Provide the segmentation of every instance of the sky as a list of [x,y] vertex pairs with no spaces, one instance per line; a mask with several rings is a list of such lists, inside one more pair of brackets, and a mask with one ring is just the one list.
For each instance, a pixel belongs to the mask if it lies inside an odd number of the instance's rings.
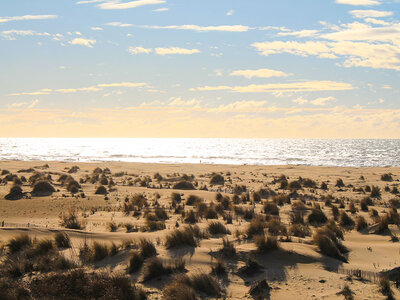
[[34,0],[0,1],[0,137],[200,137],[233,138],[400,138],[400,0],[176,0]]

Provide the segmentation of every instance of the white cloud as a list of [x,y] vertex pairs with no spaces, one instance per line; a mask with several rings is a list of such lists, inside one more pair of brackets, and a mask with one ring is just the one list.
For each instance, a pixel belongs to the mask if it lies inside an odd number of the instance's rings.
[[177,47],[170,47],[168,48],[155,48],[155,53],[159,55],[171,55],[175,54],[188,55],[198,53],[200,53],[200,50],[196,49],[188,49]]
[[183,98],[180,97],[171,97],[169,100],[168,106],[179,107],[198,107],[200,103],[200,101],[195,99],[188,100],[186,101],[181,99]]
[[282,53],[286,52],[287,53],[304,56],[311,55],[318,55],[322,53],[329,53],[330,49],[328,45],[324,42],[316,41],[299,42],[291,41],[274,41],[270,42],[256,42],[251,45],[257,49],[262,55],[267,56],[271,54]]
[[49,33],[45,32],[44,33],[38,32],[31,30],[16,30],[12,29],[14,30],[8,30],[2,31],[0,32],[0,36],[6,39],[10,40],[14,40],[17,38],[14,36],[51,36]]
[[69,43],[73,45],[80,45],[85,46],[91,48],[93,48],[93,46],[96,42],[96,40],[90,39],[80,38],[76,38],[69,42]]
[[125,9],[134,8],[142,6],[150,5],[163,4],[167,2],[164,0],[139,0],[126,2],[122,2],[118,0],[113,0],[115,1],[109,1],[102,3],[101,3],[97,6],[102,9],[109,10],[114,10]]
[[28,96],[35,95],[49,95],[53,93],[58,93],[67,94],[81,92],[97,92],[102,90],[105,88],[131,88],[135,87],[140,88],[150,86],[146,83],[138,82],[121,82],[117,83],[106,83],[98,84],[95,86],[84,87],[78,88],[70,88],[54,89],[56,90],[50,89],[42,89],[38,91],[34,92],[21,92],[8,94],[7,96],[23,96],[30,95]]
[[41,90],[34,92],[25,92],[13,93],[7,95],[9,96],[14,96],[35,95],[48,95],[53,91],[50,89],[41,89]]
[[324,106],[336,100],[335,98],[330,96],[331,97],[323,97],[319,98],[309,101],[311,104],[318,106]]
[[268,69],[259,69],[257,70],[238,70],[234,71],[229,75],[232,76],[242,76],[250,79],[254,77],[264,78],[277,77],[287,77],[290,75],[284,72]]
[[169,10],[169,8],[163,7],[165,8],[160,8],[152,10],[155,12],[164,12]]
[[231,103],[223,105],[217,106],[219,107],[211,108],[208,110],[211,112],[243,112],[256,111],[267,103],[267,101],[242,100],[244,101],[238,101]]
[[147,83],[142,83],[126,82],[122,82],[120,83],[102,84],[98,84],[99,87],[140,87],[147,86]]
[[3,17],[0,17],[0,23],[4,23],[12,21],[34,20],[39,20],[54,19],[58,17],[57,15],[24,15],[22,16]]
[[268,84],[258,85],[254,84],[246,86],[209,86],[199,87],[195,89],[189,89],[192,91],[196,90],[199,91],[230,91],[240,93],[271,93],[302,92],[309,91],[307,92],[318,91],[328,91],[351,90],[355,88],[352,85],[348,83],[329,81],[305,81],[303,82],[281,83],[272,84]]
[[128,24],[119,22],[111,22],[104,24],[108,26],[119,27],[129,27],[133,26],[132,24]]
[[293,100],[291,101],[297,104],[303,105],[304,104],[308,103],[308,100],[303,98],[303,97],[300,96],[300,97]]
[[245,32],[253,28],[250,28],[252,27],[241,25],[229,25],[209,26],[187,25],[171,25],[167,26],[149,25],[143,25],[138,27],[153,29],[169,29],[186,30],[190,30],[202,32],[216,31],[225,32]]
[[[342,57],[344,58],[343,66],[348,67],[365,67],[400,70],[400,27],[397,28],[394,26],[390,28],[385,27],[371,28],[366,25],[360,26],[352,25],[350,29],[322,35],[322,38],[334,40],[336,42],[316,41],[299,42],[295,41],[276,41],[252,44],[260,54],[266,56],[281,53],[287,53],[302,56],[308,56],[312,55],[322,58],[336,59]],[[387,41],[393,43],[371,43],[374,42],[382,42]],[[356,27],[360,29],[353,29]]]
[[336,0],[336,3],[340,4],[344,4],[356,6],[366,6],[379,5],[381,4],[380,1],[374,0]]
[[104,29],[100,27],[92,27],[91,30],[96,31],[101,31]]
[[76,2],[76,4],[83,4],[94,3],[103,2],[106,0],[84,0]]
[[38,101],[40,100],[36,99],[30,102],[23,102],[13,103],[10,105],[8,107],[16,109],[32,109],[40,102]]
[[152,50],[151,48],[146,48],[139,46],[137,47],[129,47],[128,52],[132,54],[147,54],[153,51]]
[[234,10],[230,10],[225,14],[228,16],[232,16],[233,15],[235,11]]
[[290,31],[292,32],[285,31],[278,33],[278,35],[283,36],[296,36],[300,38],[305,37],[311,37],[316,35],[319,31],[317,30],[303,30],[299,31]]
[[367,17],[373,18],[377,18],[391,16],[393,15],[393,12],[387,11],[368,10],[353,10],[349,12],[352,15],[356,18],[369,18]]

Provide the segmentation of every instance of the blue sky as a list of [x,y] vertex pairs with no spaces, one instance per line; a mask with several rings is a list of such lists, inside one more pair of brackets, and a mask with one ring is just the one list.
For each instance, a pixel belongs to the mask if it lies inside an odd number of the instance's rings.
[[15,0],[0,3],[0,57],[2,69],[0,76],[0,136],[143,137],[245,137],[366,138],[371,137],[400,138],[400,19],[399,0],[333,0],[231,1],[124,0],[71,1]]

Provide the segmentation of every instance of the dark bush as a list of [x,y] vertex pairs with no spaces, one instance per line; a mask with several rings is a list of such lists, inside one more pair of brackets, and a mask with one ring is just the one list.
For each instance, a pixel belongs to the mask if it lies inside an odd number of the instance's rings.
[[196,247],[197,243],[195,239],[195,234],[192,227],[184,227],[186,228],[178,229],[174,230],[168,234],[167,235],[165,239],[165,245],[167,249],[173,248],[176,247],[187,246]]
[[21,187],[19,185],[15,185],[11,187],[9,192],[5,197],[6,200],[18,200],[22,198],[23,198],[24,194]]
[[224,185],[225,181],[224,177],[222,175],[218,174],[214,174],[211,179],[210,182],[210,184],[215,185]]
[[95,194],[104,195],[106,195],[108,193],[106,187],[102,185],[101,185],[97,187],[95,191]]
[[31,191],[32,195],[40,197],[41,196],[50,196],[55,190],[53,186],[47,181],[39,181],[34,184],[32,192]]
[[265,202],[264,205],[263,209],[264,213],[272,215],[279,215],[279,209],[277,205],[275,203],[271,202]]
[[56,233],[55,237],[54,237],[56,245],[59,248],[70,248],[71,246],[70,238],[69,237],[66,233],[62,232],[57,232],[59,233]]
[[161,259],[154,257],[149,259],[148,259],[143,267],[143,280],[146,281],[156,278],[161,276],[168,275],[174,272],[183,272],[185,269],[185,263],[184,261],[180,259],[176,260],[170,264],[164,264]]
[[340,225],[343,227],[351,228],[352,229],[354,227],[355,223],[354,221],[346,212],[342,211],[340,215]]
[[225,226],[225,225],[220,222],[216,221],[215,221],[208,224],[208,232],[213,235],[222,234],[229,234],[230,232]]
[[373,198],[380,198],[381,194],[379,187],[375,186],[372,186],[371,191],[370,197],[371,196]]
[[258,253],[264,253],[268,252],[272,250],[275,250],[279,248],[279,245],[276,237],[275,236],[271,236],[259,235],[260,236],[255,236],[254,238]]
[[178,182],[173,185],[173,189],[186,190],[194,190],[195,188],[191,182],[187,181],[181,181],[179,182]]
[[392,174],[387,173],[382,175],[381,176],[381,180],[384,181],[393,181],[393,179],[391,175]]
[[328,219],[321,209],[315,208],[313,208],[311,213],[312,214],[308,215],[308,222],[311,224],[317,225],[326,223]]

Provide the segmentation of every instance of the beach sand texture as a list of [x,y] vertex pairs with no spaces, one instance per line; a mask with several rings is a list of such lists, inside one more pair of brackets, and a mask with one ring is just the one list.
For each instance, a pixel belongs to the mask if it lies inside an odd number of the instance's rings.
[[[391,240],[400,233],[397,224],[389,224],[387,229],[377,232],[377,225],[388,213],[390,217],[389,223],[397,223],[392,206],[400,205],[400,198],[394,189],[399,188],[400,168],[390,167],[363,168],[295,166],[255,166],[187,164],[100,163],[1,161],[0,166],[1,179],[15,174],[20,179],[23,175],[28,181],[21,184],[23,195],[19,200],[5,200],[14,182],[5,179],[0,186],[0,226],[0,243],[6,256],[8,241],[22,233],[39,240],[47,238],[53,239],[57,232],[66,232],[71,240],[72,248],[61,250],[62,254],[80,264],[77,254],[84,243],[92,245],[95,241],[109,245],[113,243],[118,247],[116,254],[87,264],[86,270],[106,270],[111,273],[126,274],[145,289],[149,299],[166,299],[163,289],[173,280],[175,272],[143,281],[143,266],[128,274],[129,257],[140,238],[146,238],[156,246],[157,257],[168,263],[179,257],[185,260],[186,274],[209,273],[220,257],[225,262],[226,274],[212,276],[222,289],[221,295],[227,299],[252,299],[258,296],[250,294],[250,288],[256,282],[265,278],[271,290],[263,295],[272,299],[344,299],[343,295],[338,294],[347,284],[353,292],[354,299],[386,299],[380,289],[378,272],[400,266],[400,243]],[[355,220],[360,216],[364,217],[369,226],[361,230],[340,225],[341,217],[336,222],[344,233],[343,245],[350,251],[343,256],[347,262],[323,254],[312,236],[325,225],[311,222],[308,217],[318,205],[329,220],[333,218],[332,205]],[[199,216],[197,224],[202,232],[197,248],[188,246],[167,248],[167,235],[177,229],[182,230],[188,225],[184,220],[191,209]],[[264,232],[269,236],[276,236],[279,243],[278,249],[261,252],[248,230],[251,219],[245,219],[243,213],[245,209],[265,219]],[[56,191],[46,196],[31,195],[33,188],[28,178],[37,173],[51,177],[49,181]],[[303,228],[310,233],[303,237],[295,236],[290,228],[293,222],[291,215],[296,207],[301,210],[304,218]],[[59,216],[74,210],[84,229],[68,229],[61,225]],[[133,197],[139,193],[147,200],[147,206],[127,212],[126,206]],[[81,185],[74,195],[58,179],[63,175],[71,176]],[[236,249],[236,256],[223,256],[220,251],[224,237],[230,240]],[[159,230],[149,230],[149,214],[155,215],[157,207],[167,214],[166,221],[156,214]],[[259,272],[245,274],[239,270],[245,265],[250,257],[262,267]],[[229,230],[227,234],[211,234],[209,224],[216,221],[221,222]],[[173,189],[174,184],[184,179],[194,185],[194,190]],[[95,194],[99,181],[104,179],[107,195]],[[216,174],[220,174],[224,180],[224,184],[211,184],[210,179]],[[264,203],[277,203],[278,212],[265,211]],[[380,197],[371,197],[368,187],[377,186],[380,191]],[[360,202],[368,196],[372,202],[363,212]],[[171,193],[181,194],[181,203],[172,204]],[[46,272],[35,272],[24,276],[29,280]],[[353,270],[364,270],[362,278],[350,274]],[[215,298],[196,289],[197,297]],[[98,179],[93,179],[93,170],[100,168]],[[196,196],[194,203],[186,204],[191,194]],[[289,186],[282,185],[281,175],[285,175]],[[392,282],[392,287],[395,298],[400,295]],[[381,179],[383,174],[390,174],[389,182]],[[370,217],[373,209],[377,211],[379,217]],[[344,186],[336,186],[337,179],[342,179]],[[127,232],[126,224],[132,224],[131,232]],[[327,189],[320,189],[323,182],[327,183]],[[243,193],[235,186],[245,186]],[[110,224],[115,224],[116,228],[110,232]],[[218,191],[223,195],[221,199],[216,198]],[[128,241],[132,241],[132,245],[123,247]],[[76,165],[75,172],[68,173]],[[181,210],[176,209],[176,205],[181,205]]]

